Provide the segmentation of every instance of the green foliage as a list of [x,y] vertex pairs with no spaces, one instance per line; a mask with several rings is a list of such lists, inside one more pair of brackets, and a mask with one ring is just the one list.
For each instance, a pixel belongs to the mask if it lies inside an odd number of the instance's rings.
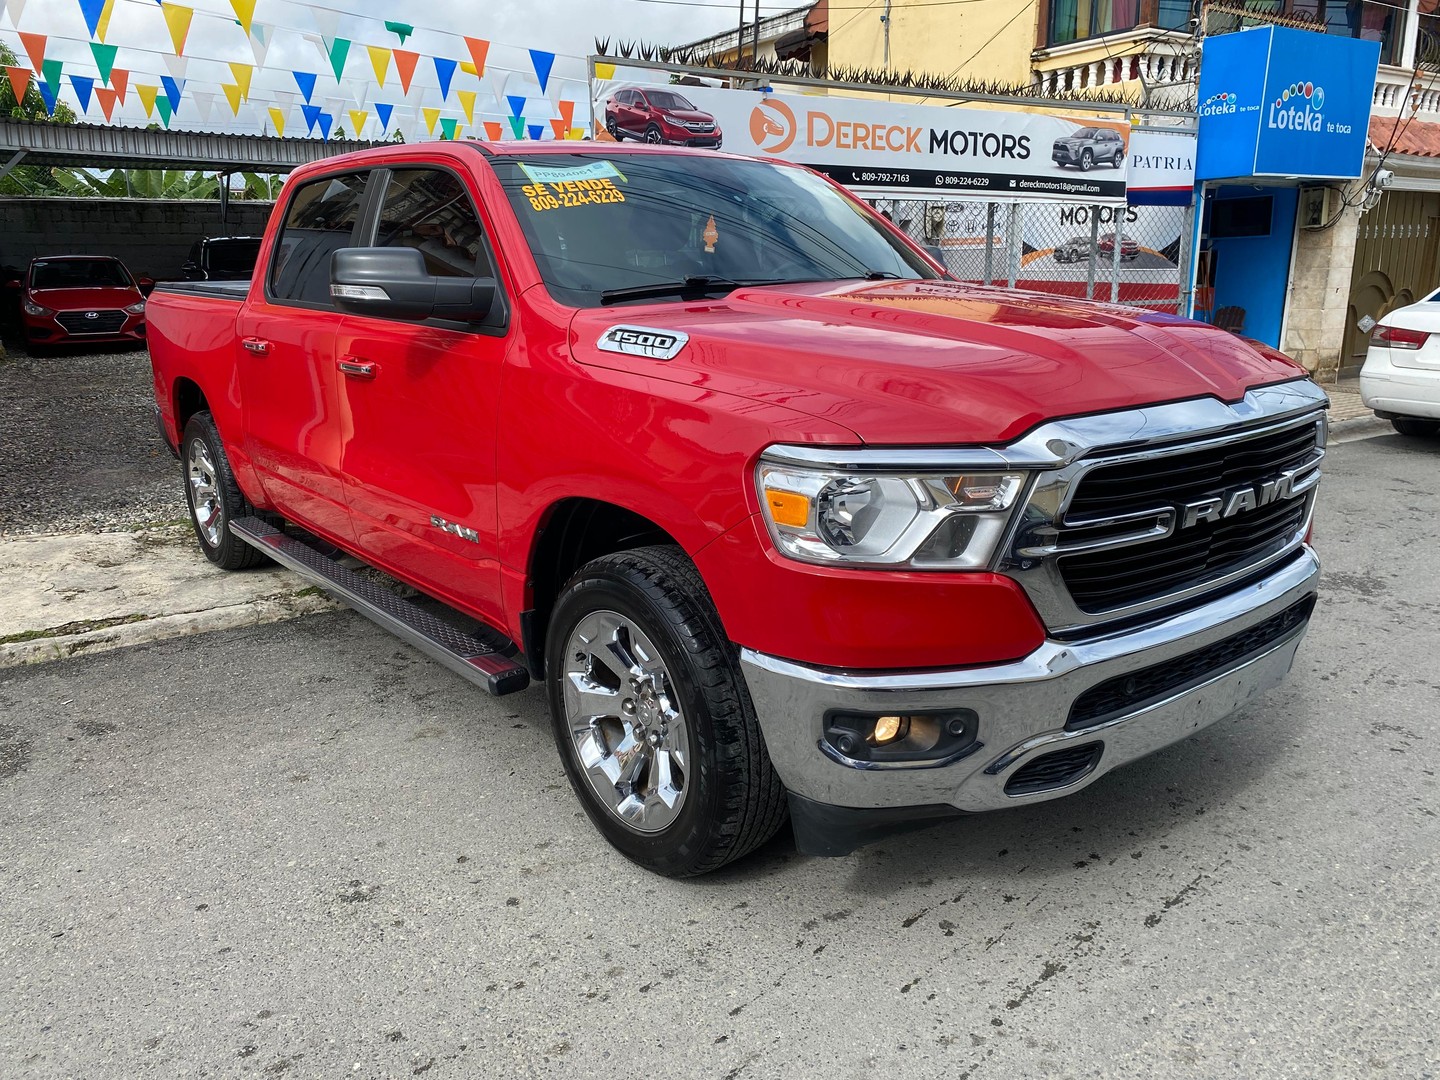
[[65,194],[84,197],[175,199],[213,199],[218,197],[219,183],[216,176],[180,170],[112,170],[107,177],[87,170],[57,169],[52,171],[56,182]]
[[[76,123],[75,113],[63,103],[58,103],[54,117],[50,116],[33,78],[22,101],[16,102],[14,91],[7,77],[0,81],[0,118],[64,124]],[[43,166],[28,166],[21,164],[0,180],[0,195],[17,196],[55,194],[60,190],[53,178],[51,169]],[[14,53],[0,41],[0,66],[21,66]]]

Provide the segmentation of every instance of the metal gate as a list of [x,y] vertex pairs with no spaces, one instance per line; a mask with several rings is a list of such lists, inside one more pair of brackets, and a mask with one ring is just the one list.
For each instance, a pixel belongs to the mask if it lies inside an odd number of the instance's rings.
[[1358,326],[1367,315],[1374,320],[1395,309],[1415,302],[1440,286],[1440,195],[1436,192],[1389,191],[1359,221],[1349,295],[1345,334],[1340,359],[1342,374],[1354,374],[1363,363],[1370,336]]

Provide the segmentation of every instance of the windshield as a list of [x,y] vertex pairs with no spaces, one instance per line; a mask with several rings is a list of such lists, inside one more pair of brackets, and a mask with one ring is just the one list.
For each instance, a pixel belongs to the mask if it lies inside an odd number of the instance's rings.
[[127,272],[118,261],[107,259],[69,259],[40,261],[32,264],[30,288],[36,290],[74,288],[126,287],[132,284]]
[[694,110],[694,106],[686,99],[675,93],[667,91],[646,90],[645,95],[651,105],[658,108],[667,109],[675,109]]
[[688,278],[707,277],[736,284],[839,280],[872,277],[934,278],[940,275],[877,221],[822,179],[804,170],[751,160],[701,155],[634,155],[614,160],[576,153],[525,160],[502,158],[491,160],[533,252],[543,280],[556,300],[574,306],[598,306],[614,291],[682,283]]

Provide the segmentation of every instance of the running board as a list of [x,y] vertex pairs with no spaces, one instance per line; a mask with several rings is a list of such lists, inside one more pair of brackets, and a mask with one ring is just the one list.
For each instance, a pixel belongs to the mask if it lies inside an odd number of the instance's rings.
[[282,564],[458,674],[498,696],[522,690],[529,684],[529,671],[506,652],[515,648],[508,640],[491,631],[488,638],[462,631],[383,587],[369,581],[308,544],[253,516],[229,522],[231,533],[275,561]]

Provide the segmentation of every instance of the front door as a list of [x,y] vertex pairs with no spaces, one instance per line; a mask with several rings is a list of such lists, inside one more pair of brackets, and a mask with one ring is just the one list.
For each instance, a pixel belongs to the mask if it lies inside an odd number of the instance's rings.
[[[500,373],[507,345],[505,332],[435,320],[416,323],[352,314],[340,326],[335,353],[343,371],[339,394],[346,430],[342,465],[358,544],[381,565],[401,572],[429,592],[476,613],[496,625],[502,624],[499,584],[495,465]],[[473,196],[462,177],[445,168],[418,164],[392,171],[380,199],[374,246],[410,246],[422,252],[431,276],[497,277]]]
[[329,288],[329,262],[334,250],[351,244],[363,214],[368,173],[347,173],[306,182],[290,195],[280,233],[266,265],[255,270],[266,275],[262,298],[253,293],[240,318],[239,375],[248,452],[265,492],[282,514],[338,542],[353,546],[354,535],[340,474],[343,421],[337,406],[336,336],[344,316],[332,306]]

